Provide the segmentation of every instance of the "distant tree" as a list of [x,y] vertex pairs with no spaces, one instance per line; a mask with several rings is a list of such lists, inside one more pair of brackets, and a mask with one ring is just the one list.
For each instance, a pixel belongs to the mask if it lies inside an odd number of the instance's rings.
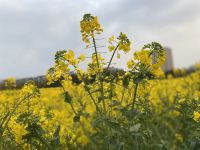
[[16,87],[16,79],[12,77],[7,78],[5,81],[4,79],[4,84],[5,88],[12,89]]

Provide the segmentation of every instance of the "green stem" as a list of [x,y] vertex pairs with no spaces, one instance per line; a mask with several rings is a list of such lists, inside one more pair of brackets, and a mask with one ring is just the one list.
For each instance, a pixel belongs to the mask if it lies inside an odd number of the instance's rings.
[[[73,106],[73,105],[70,101],[70,108],[71,106],[73,113],[74,111],[75,116],[77,114],[74,107]],[[59,81],[61,86],[64,92],[66,92],[66,91],[60,80]]]
[[117,50],[119,46],[119,43],[115,48],[110,60],[108,66],[107,65],[107,70],[108,70],[110,66],[114,56],[116,51],[117,51]]
[[[97,63],[98,71],[99,78],[100,76],[100,69],[99,71],[100,67],[100,66],[98,58],[98,53],[95,39],[94,38],[93,36],[92,39],[94,46],[96,59]],[[106,112],[106,107],[104,99],[104,93],[103,86],[103,82],[100,78],[100,83],[101,95],[103,106],[104,112]]]
[[101,94],[103,106],[104,112],[106,112],[106,107],[104,97],[103,83],[101,80],[100,82],[101,90]]
[[132,112],[133,112],[136,99],[137,91],[138,87],[138,83],[136,83],[135,86],[134,91],[134,95],[132,103]]
[[100,112],[99,108],[96,102],[95,101],[95,100],[92,95],[92,94],[89,89],[87,85],[85,85],[85,88],[93,102],[95,106],[97,111]]
[[70,103],[70,105],[75,115],[77,115],[76,111],[72,103]]
[[[95,106],[97,111],[100,112],[100,111],[96,102],[95,101],[94,97],[93,97],[91,92],[90,91],[90,90],[85,81],[82,75],[80,74],[81,77],[83,82],[84,82],[86,91],[87,91]],[[77,68],[77,66],[73,65],[76,70]]]
[[44,138],[37,134],[37,133],[36,131],[37,137],[48,149],[48,150],[52,150],[52,149],[48,143]]
[[[80,122],[81,127],[83,130],[83,131],[87,137],[91,140],[91,139],[87,131],[84,127],[82,123],[81,122],[80,120],[79,124]],[[77,115],[77,112],[76,112],[74,107],[72,103],[70,103],[70,105],[75,115]],[[59,81],[61,86],[64,92],[66,92],[66,91],[60,80]],[[94,100],[90,92],[89,91],[89,95],[91,95],[91,98]],[[95,102],[95,101],[92,102],[94,102],[96,107],[99,108],[98,107]],[[95,145],[93,141],[92,140],[92,144]],[[89,90],[89,89],[88,88],[88,90]],[[100,109],[98,109],[98,110],[99,110]]]
[[123,101],[124,97],[126,88],[124,86],[123,88],[121,100],[121,104]]
[[0,137],[4,135],[3,134],[5,130],[6,129],[9,122],[11,118],[19,106],[26,98],[25,96],[23,99],[19,100],[19,101],[15,106],[13,110],[10,114],[7,120],[8,121],[6,121],[1,133]]
[[93,36],[92,39],[94,46],[95,54],[97,63],[98,71],[99,73],[100,63],[99,65],[98,54],[96,44],[96,42]]

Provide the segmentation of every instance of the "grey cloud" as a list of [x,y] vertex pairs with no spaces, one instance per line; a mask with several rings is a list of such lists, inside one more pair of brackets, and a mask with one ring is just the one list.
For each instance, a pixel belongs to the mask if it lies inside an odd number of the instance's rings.
[[[8,76],[14,76],[19,77],[40,75],[45,73],[48,68],[53,64],[53,55],[57,50],[70,48],[75,50],[76,54],[84,53],[87,55],[92,51],[86,51],[82,49],[81,38],[79,30],[79,22],[83,14],[90,12],[95,15],[97,15],[105,31],[103,35],[106,38],[112,34],[117,35],[119,31],[126,32],[133,42],[133,46],[134,50],[138,49],[147,42],[154,41],[158,41],[173,48],[174,50],[175,65],[178,67],[188,66],[199,60],[200,52],[200,46],[198,40],[200,33],[199,25],[200,7],[200,2],[196,0],[187,1],[189,0],[150,0],[109,0],[95,1],[91,0],[85,1],[79,0],[75,1],[55,0],[18,0],[14,1],[10,0],[0,0],[0,78],[4,78]],[[131,55],[121,57],[125,61],[116,62],[120,67],[124,67],[126,61]],[[105,54],[105,57],[109,58],[110,54]],[[188,60],[184,58],[188,56]]]

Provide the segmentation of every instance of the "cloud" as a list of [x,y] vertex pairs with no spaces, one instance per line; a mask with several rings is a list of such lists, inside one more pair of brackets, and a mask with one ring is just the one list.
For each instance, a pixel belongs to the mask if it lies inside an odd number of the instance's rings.
[[[200,44],[198,41],[200,35],[200,31],[199,27],[200,23],[200,1],[196,0],[176,0],[167,0],[133,0],[108,0],[97,1],[91,0],[86,1],[80,0],[73,1],[57,0],[0,0],[0,22],[1,26],[0,31],[0,78],[5,78],[9,76],[22,77],[39,75],[44,74],[49,67],[53,64],[53,59],[54,53],[58,50],[71,48],[75,50],[76,54],[85,53],[87,56],[93,52],[88,50],[83,50],[84,44],[81,43],[81,38],[79,30],[79,22],[83,14],[89,12],[98,16],[101,23],[104,29],[105,33],[102,35],[105,39],[113,34],[117,36],[120,31],[127,33],[127,34],[133,42],[133,51],[140,49],[145,43],[153,41],[158,41],[165,45],[169,46],[173,49],[174,61],[176,67],[186,67],[194,63],[200,59]],[[131,55],[123,56],[121,61],[115,60],[120,67],[124,67],[126,61]],[[105,53],[104,56],[109,59],[110,54]],[[107,42],[105,40],[101,42]]]

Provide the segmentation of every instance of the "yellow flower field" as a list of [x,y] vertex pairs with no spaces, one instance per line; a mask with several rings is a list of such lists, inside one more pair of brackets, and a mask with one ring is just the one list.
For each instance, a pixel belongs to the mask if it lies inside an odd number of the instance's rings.
[[[43,88],[39,89],[33,82],[29,82],[24,85],[22,89],[15,90],[14,82],[13,78],[9,90],[0,91],[0,149],[24,150],[28,149],[49,150],[59,149],[76,150],[130,150],[134,149],[139,150],[164,150],[168,149],[177,150],[187,149],[198,150],[200,147],[200,71],[197,69],[192,73],[179,78],[173,78],[172,75],[165,76],[161,69],[161,67],[165,60],[165,53],[164,49],[159,43],[155,42],[144,45],[140,50],[133,53],[131,58],[127,63],[128,70],[112,72],[111,67],[115,53],[120,60],[120,53],[126,53],[130,52],[132,43],[127,36],[127,35],[121,32],[118,37],[111,36],[108,41],[108,50],[111,54],[111,58],[107,62],[98,49],[97,38],[103,31],[97,17],[90,14],[85,14],[80,22],[82,39],[86,44],[86,50],[92,47],[93,53],[90,61],[86,70],[80,69],[79,64],[84,62],[86,58],[82,54],[77,57],[72,49],[58,51],[55,55],[54,64],[47,72],[46,76],[49,85],[56,82],[61,86],[57,88]],[[75,72],[80,82],[78,83],[73,82],[72,75]]]
[[[186,77],[178,78],[172,78],[161,80],[154,80],[147,83],[147,87],[140,86],[138,90],[138,100],[142,101],[146,100],[139,97],[146,97],[150,100],[150,104],[158,116],[159,115],[163,115],[162,113],[166,111],[164,115],[168,117],[172,120],[174,120],[182,115],[182,111],[178,109],[180,105],[188,101],[189,103],[192,100],[197,102],[196,108],[194,110],[190,115],[191,120],[193,119],[194,123],[199,124],[200,118],[200,92],[199,88],[200,84],[200,73],[199,71]],[[61,126],[60,133],[60,141],[62,145],[74,144],[74,142],[78,145],[87,145],[90,141],[87,136],[77,124],[73,122],[74,115],[69,105],[65,103],[61,88],[44,88],[40,90],[40,98],[32,99],[31,104],[29,109],[32,110],[32,115],[36,115],[40,117],[39,120],[41,126],[45,131],[45,133],[48,138],[52,137],[54,133],[58,126]],[[81,117],[82,124],[90,133],[94,132],[91,126],[91,121],[90,114],[94,113],[94,108],[89,100],[89,96],[80,85],[77,90],[77,86],[70,86],[70,92],[74,93],[75,103],[79,103],[80,97],[82,102],[84,102],[88,104],[86,109],[84,110],[88,113],[88,117]],[[17,122],[17,118],[22,112],[26,111],[26,104],[21,104],[16,112],[12,117],[10,123],[9,121],[8,127],[14,135],[17,144],[23,143],[22,136],[28,132],[25,130],[26,126]],[[1,116],[7,112],[12,110],[13,105],[16,103],[18,95],[21,90],[6,90],[1,92],[1,97],[0,112]],[[163,123],[172,130],[173,130],[174,136],[173,146],[176,146],[176,143],[183,142],[184,137],[183,133],[179,133],[181,128],[183,128],[183,124],[177,122],[176,128],[175,129],[173,123],[167,121]],[[125,91],[125,100],[129,97],[134,95]],[[117,93],[121,93],[124,88],[120,87],[116,87]],[[166,110],[169,106],[173,107],[177,107],[177,109],[170,110]],[[121,94],[117,95],[118,99],[120,101]],[[76,111],[78,109],[75,104]],[[174,105],[175,102],[178,105]]]

